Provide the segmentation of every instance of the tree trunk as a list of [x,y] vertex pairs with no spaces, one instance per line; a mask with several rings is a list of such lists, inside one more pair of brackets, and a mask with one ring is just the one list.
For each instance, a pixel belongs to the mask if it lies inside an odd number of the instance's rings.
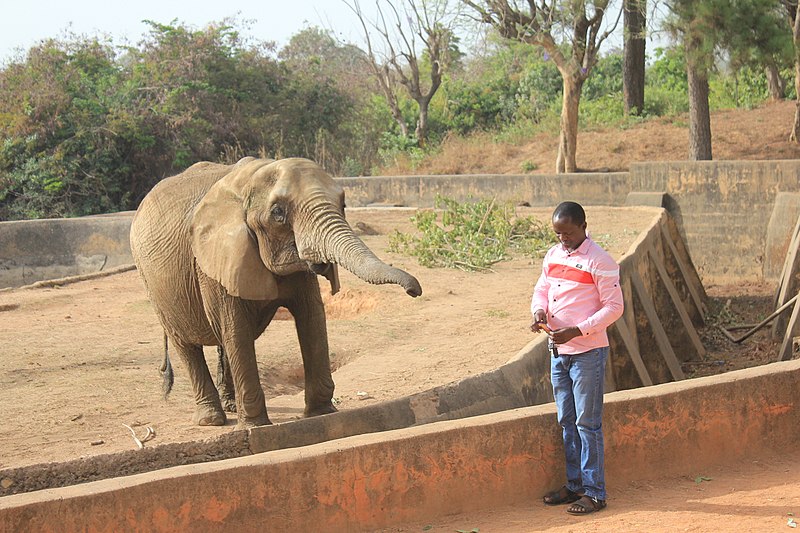
[[[797,96],[795,104],[796,105],[793,125],[789,140],[792,142],[799,142],[800,130],[800,57],[796,57],[795,62],[795,88]],[[795,44],[796,48],[797,44]]]
[[398,125],[400,129],[401,134],[404,138],[408,138],[408,126],[402,115],[401,110],[397,107],[390,105],[391,113],[395,121]]
[[421,148],[426,147],[428,126],[428,119],[429,101],[418,101],[419,111],[419,115],[415,133],[416,133],[418,145]]
[[687,62],[688,89],[689,103],[689,159],[696,161],[712,159],[712,150],[709,105],[709,89],[707,73],[704,69],[691,65],[691,62]]
[[563,94],[561,118],[561,128],[559,142],[559,149],[556,164],[556,173],[569,173],[577,171],[576,156],[579,109],[580,99],[584,80],[575,75],[562,74],[563,82]]
[[785,95],[785,81],[781,78],[779,70],[776,64],[770,61],[766,66],[765,70],[770,98],[773,101],[778,101],[783,99]]
[[641,115],[644,105],[645,65],[645,38],[644,33],[646,18],[645,19],[646,0],[624,0],[624,40],[623,63],[623,83],[624,111],[626,115]]
[[795,67],[796,107],[793,125],[789,140],[792,142],[800,142],[800,48],[800,11],[796,3],[790,2],[786,3],[791,19],[794,49]]

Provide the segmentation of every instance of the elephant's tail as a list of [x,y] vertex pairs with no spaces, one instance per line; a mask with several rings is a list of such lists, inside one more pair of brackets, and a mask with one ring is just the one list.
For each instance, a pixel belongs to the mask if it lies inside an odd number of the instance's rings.
[[159,369],[163,379],[162,390],[165,400],[169,396],[174,382],[174,375],[168,351],[168,338],[165,332],[164,337],[164,355],[161,367]]

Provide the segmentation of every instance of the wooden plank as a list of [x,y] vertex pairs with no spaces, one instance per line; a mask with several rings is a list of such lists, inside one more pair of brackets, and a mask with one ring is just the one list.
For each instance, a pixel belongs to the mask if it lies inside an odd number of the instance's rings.
[[[776,301],[777,307],[779,307],[786,303],[793,295],[797,293],[800,286],[797,281],[797,277],[800,272],[800,237],[793,240],[787,253],[786,268],[782,276],[778,297]],[[785,314],[777,317],[772,327],[772,335],[774,339],[785,338],[785,334],[788,330],[787,325],[787,319]]]
[[665,330],[657,314],[654,303],[650,296],[647,292],[643,282],[638,272],[634,269],[630,275],[635,290],[641,302],[653,332],[662,355],[671,373],[674,380],[684,380],[685,376],[678,361]]
[[642,358],[637,345],[623,317],[613,323],[623,341],[643,386],[649,386],[653,384],[652,380]]
[[647,250],[656,267],[664,285],[676,309],[686,331],[694,347],[699,358],[704,358],[706,352],[701,340],[686,310],[678,292],[670,277],[660,259],[651,241],[647,246]]
[[774,306],[776,309],[783,304],[783,302],[779,301],[787,296],[783,293],[784,289],[784,285],[791,267],[792,258],[790,251],[797,248],[797,240],[800,235],[800,217],[798,217],[792,235],[780,276],[778,286],[775,297]]
[[701,317],[705,317],[706,310],[699,292],[697,288],[691,280],[691,274],[688,267],[683,260],[677,249],[677,248],[664,224],[661,227],[662,237],[667,244],[680,270],[697,311]]
[[791,315],[791,316],[788,322],[779,353],[778,361],[789,361],[792,357],[793,339],[797,332],[798,326],[798,319],[800,316],[800,304],[796,300]]

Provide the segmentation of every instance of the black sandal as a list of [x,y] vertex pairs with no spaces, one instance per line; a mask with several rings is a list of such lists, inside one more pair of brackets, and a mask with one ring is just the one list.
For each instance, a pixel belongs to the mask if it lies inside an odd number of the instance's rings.
[[606,507],[606,501],[584,495],[570,506],[567,510],[568,513],[575,515],[584,515],[599,511]]
[[572,491],[565,486],[562,486],[559,490],[548,492],[543,498],[543,502],[547,505],[559,505],[568,503],[572,503],[580,499],[581,495]]

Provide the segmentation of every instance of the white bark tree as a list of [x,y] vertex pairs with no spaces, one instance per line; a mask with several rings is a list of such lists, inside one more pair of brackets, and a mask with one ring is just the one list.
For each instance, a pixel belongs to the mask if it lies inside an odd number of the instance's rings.
[[610,0],[585,1],[581,0],[526,0],[461,0],[476,12],[481,21],[492,26],[504,37],[541,47],[554,62],[562,78],[563,84],[563,93],[559,147],[556,165],[556,173],[574,172],[578,170],[576,159],[579,107],[583,85],[597,62],[600,46],[614,30],[620,18],[621,9],[611,26],[603,23]]

